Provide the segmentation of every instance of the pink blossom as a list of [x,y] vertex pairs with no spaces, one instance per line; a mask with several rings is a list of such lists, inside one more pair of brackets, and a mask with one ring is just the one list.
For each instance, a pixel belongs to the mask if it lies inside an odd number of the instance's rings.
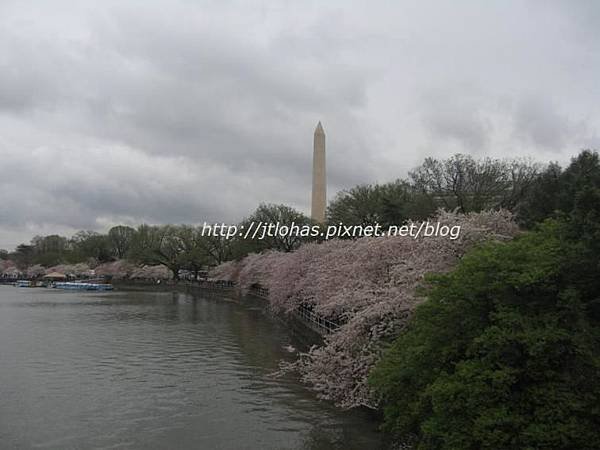
[[172,278],[172,273],[166,266],[162,265],[147,265],[133,269],[130,275],[131,279],[158,280],[167,280]]
[[115,261],[106,263],[100,265],[95,268],[95,274],[98,276],[109,276],[116,280],[129,278],[131,274],[136,268],[134,264],[123,259]]
[[375,408],[376,404],[367,384],[368,373],[381,356],[383,342],[394,338],[407,324],[415,307],[422,299],[415,294],[415,290],[427,273],[447,271],[453,267],[464,253],[475,244],[490,239],[509,239],[519,232],[509,211],[462,214],[440,211],[435,219],[443,224],[461,226],[460,236],[454,240],[444,237],[431,237],[414,239],[410,237],[379,237],[350,240],[332,240],[320,244],[314,243],[305,244],[292,253],[270,251],[260,254],[252,254],[240,261],[213,270],[213,277],[226,276],[228,280],[237,282],[243,292],[256,283],[268,288],[271,307],[276,313],[288,314],[301,305],[310,305],[316,313],[342,324],[338,331],[326,337],[324,345],[312,348],[308,353],[301,355],[294,367],[299,371],[304,381],[312,385],[322,398],[329,399],[344,407],[366,406]]

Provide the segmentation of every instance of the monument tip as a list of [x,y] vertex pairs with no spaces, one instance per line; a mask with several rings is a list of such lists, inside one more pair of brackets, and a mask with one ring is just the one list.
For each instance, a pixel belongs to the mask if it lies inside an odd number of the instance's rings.
[[322,126],[321,121],[320,120],[317,125],[315,130],[315,134],[324,134],[324,130]]

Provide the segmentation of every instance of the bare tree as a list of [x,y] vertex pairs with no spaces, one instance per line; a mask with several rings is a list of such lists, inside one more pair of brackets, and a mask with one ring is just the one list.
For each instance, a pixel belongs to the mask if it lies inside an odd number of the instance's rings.
[[487,157],[477,160],[468,155],[457,154],[445,160],[439,160],[432,158],[427,158],[421,166],[408,174],[416,190],[431,197],[440,206],[450,210],[457,209],[461,212],[470,212],[491,209],[505,208],[514,209],[518,202],[522,200],[529,188],[540,172],[540,166],[526,159],[499,160]]

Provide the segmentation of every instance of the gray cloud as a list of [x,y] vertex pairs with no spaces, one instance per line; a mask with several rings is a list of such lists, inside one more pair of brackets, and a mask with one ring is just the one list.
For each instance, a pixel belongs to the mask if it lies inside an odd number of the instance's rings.
[[529,142],[537,147],[553,151],[559,151],[564,148],[569,138],[576,132],[575,125],[565,116],[558,113],[550,102],[545,99],[539,98],[526,98],[521,101],[517,107],[514,115],[515,129],[515,133],[517,137]]
[[[528,154],[541,159],[566,159],[582,146],[597,146],[599,119],[597,77],[600,62],[593,33],[584,33],[591,5],[554,2],[525,7],[521,2],[463,3],[459,5],[349,2],[262,3],[206,1],[109,2],[31,2],[6,0],[0,6],[0,249],[10,247],[39,233],[69,233],[81,228],[104,230],[113,223],[235,221],[248,214],[260,201],[281,202],[308,211],[313,128],[322,119],[328,136],[329,194],[357,183],[397,178],[428,155],[443,156],[459,151],[484,155]],[[528,8],[534,8],[538,19],[532,28]]]
[[[436,143],[452,142],[470,153],[484,153],[487,148],[493,127],[491,120],[487,118],[483,109],[485,105],[485,96],[471,92],[472,87],[459,85],[455,87],[449,86],[443,89],[436,89],[423,96],[423,123]],[[463,92],[462,96],[455,96],[456,91]]]

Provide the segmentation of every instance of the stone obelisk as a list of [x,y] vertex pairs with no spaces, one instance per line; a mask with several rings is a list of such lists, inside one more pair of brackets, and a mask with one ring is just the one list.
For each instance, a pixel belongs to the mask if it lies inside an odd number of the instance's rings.
[[325,222],[326,198],[326,157],[325,134],[320,121],[315,129],[314,136],[313,165],[312,184],[311,218],[315,221],[321,223]]

